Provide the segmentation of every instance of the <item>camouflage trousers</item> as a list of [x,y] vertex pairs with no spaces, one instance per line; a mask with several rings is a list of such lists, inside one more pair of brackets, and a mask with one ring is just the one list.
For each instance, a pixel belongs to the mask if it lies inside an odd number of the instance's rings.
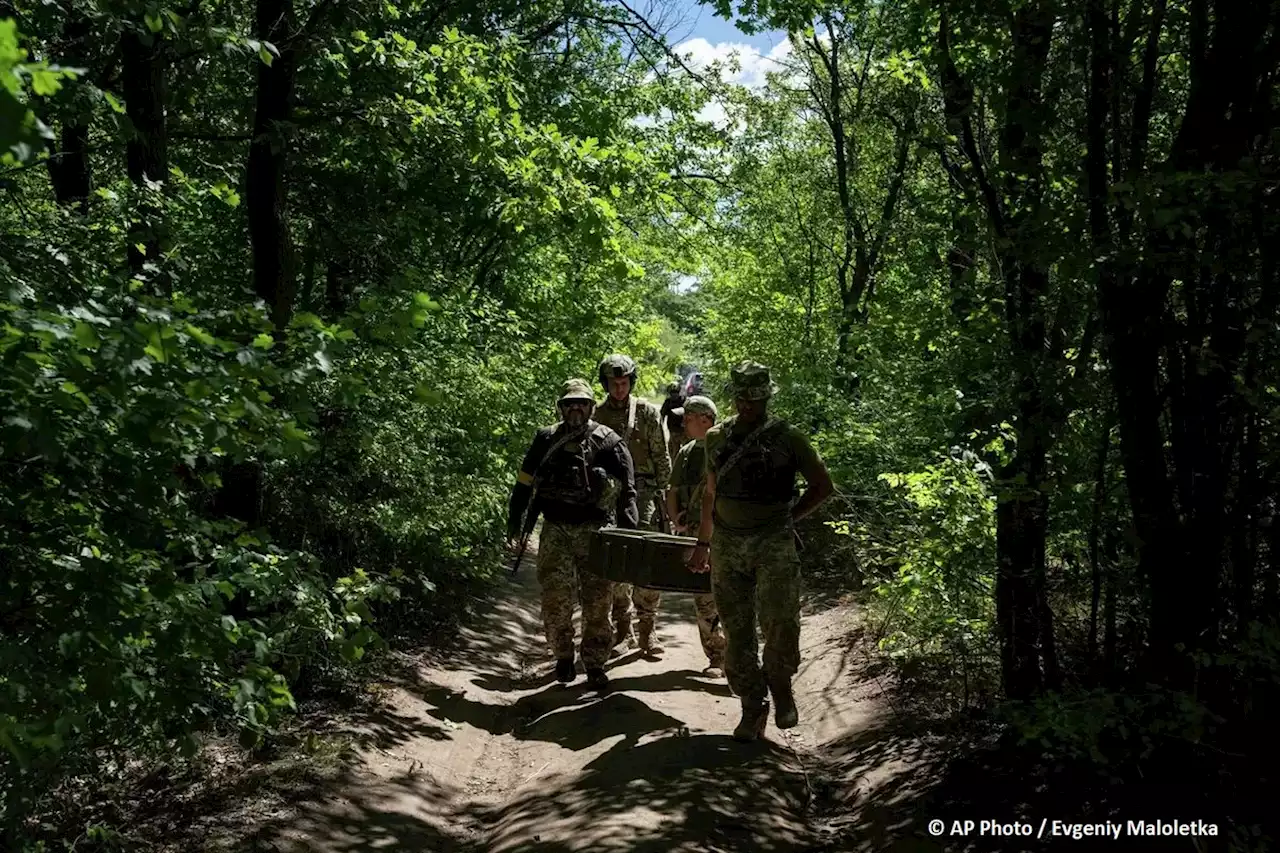
[[591,535],[598,527],[593,524],[564,524],[545,522],[538,546],[537,575],[541,590],[541,613],[546,639],[552,652],[558,660],[572,658],[574,654],[574,633],[573,618],[575,601],[581,604],[582,618],[581,658],[585,668],[603,668],[613,645],[608,617],[612,583],[593,574],[587,568]]
[[[791,528],[777,532],[754,535],[744,535],[714,530],[710,550],[713,592],[725,635],[725,673],[732,691],[744,701],[759,702],[767,697],[770,683],[788,683],[800,667],[799,629],[800,564]],[[763,640],[763,670],[757,655],[757,618]]]
[[[661,598],[661,591],[643,588],[623,583],[615,583],[613,587],[612,620],[615,629],[630,629],[633,602],[635,608],[636,620],[642,632],[652,632]],[[638,490],[637,501],[640,530],[658,530],[658,502],[663,500],[663,493],[655,489],[643,488]]]
[[694,595],[695,614],[701,646],[710,664],[714,666],[723,666],[725,658],[725,637],[720,622],[720,618],[713,593]]

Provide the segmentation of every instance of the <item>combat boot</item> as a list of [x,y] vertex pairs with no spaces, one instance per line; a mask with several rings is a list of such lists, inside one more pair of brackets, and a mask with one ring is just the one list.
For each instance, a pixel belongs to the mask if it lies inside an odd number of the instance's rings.
[[722,660],[713,659],[709,661],[708,666],[701,673],[708,678],[718,679],[724,677],[724,665]]
[[587,685],[601,692],[607,690],[609,685],[609,679],[603,668],[587,668]]
[[790,677],[784,678],[770,679],[769,683],[770,689],[775,705],[775,723],[779,729],[789,729],[795,727],[798,723],[798,711],[794,701]]
[[646,655],[657,657],[663,655],[665,651],[664,648],[654,635],[654,630],[652,626],[641,624],[639,631],[639,646],[642,652]]
[[734,731],[732,737],[735,741],[744,742],[752,742],[763,736],[767,723],[769,708],[769,701],[754,702],[744,699],[742,703],[742,717]]
[[564,683],[569,683],[573,681],[576,675],[574,658],[562,658],[557,661],[555,673],[557,681]]
[[635,636],[632,631],[630,619],[623,620],[619,619],[616,625],[613,640],[613,647],[615,648],[624,644],[629,648],[634,649],[637,644]]

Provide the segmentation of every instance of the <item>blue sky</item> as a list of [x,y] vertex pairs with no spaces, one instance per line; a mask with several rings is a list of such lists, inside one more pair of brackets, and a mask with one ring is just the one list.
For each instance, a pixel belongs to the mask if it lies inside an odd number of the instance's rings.
[[676,29],[672,36],[683,36],[688,32],[687,38],[702,38],[711,44],[728,43],[747,44],[763,54],[768,54],[771,49],[781,42],[785,42],[786,34],[780,30],[762,33],[749,36],[738,30],[734,24],[716,15],[712,8],[701,4],[695,0],[673,0],[672,4],[684,21],[684,25]]

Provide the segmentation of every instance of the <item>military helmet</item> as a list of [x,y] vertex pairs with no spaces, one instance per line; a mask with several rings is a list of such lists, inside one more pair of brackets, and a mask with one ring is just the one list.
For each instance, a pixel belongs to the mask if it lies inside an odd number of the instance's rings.
[[626,376],[630,378],[633,388],[637,380],[638,370],[636,363],[630,357],[619,354],[612,354],[603,359],[600,363],[598,372],[600,382],[607,392],[609,385],[609,379]]
[[679,395],[681,390],[681,386],[679,382],[673,382],[668,383],[666,387],[666,393],[668,397],[675,397]]

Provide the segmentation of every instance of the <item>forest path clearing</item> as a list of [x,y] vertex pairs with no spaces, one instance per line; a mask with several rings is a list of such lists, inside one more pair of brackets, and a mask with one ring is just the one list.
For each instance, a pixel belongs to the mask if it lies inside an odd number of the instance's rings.
[[[875,736],[873,750],[858,747],[889,716],[873,685],[855,676],[858,645],[849,639],[857,617],[849,604],[830,605],[805,615],[801,638],[803,664],[794,686],[802,723],[785,734],[770,724],[764,741],[746,745],[730,740],[740,707],[724,680],[706,678],[689,595],[664,593],[657,629],[667,654],[651,661],[632,651],[610,661],[611,690],[602,697],[586,687],[582,671],[568,687],[555,682],[542,634],[532,558],[493,600],[492,610],[463,631],[456,649],[407,661],[407,676],[389,688],[380,712],[362,722],[355,732],[362,743],[360,765],[335,790],[303,802],[257,836],[276,850],[351,853],[379,850],[488,851],[495,853],[549,853],[559,851],[887,850],[885,833],[915,835],[924,825],[891,829],[880,810],[852,807],[880,785],[896,788],[895,801],[910,793],[901,784],[914,752]],[[836,821],[820,819],[823,813],[841,812]],[[902,849],[920,849],[921,837]]]

